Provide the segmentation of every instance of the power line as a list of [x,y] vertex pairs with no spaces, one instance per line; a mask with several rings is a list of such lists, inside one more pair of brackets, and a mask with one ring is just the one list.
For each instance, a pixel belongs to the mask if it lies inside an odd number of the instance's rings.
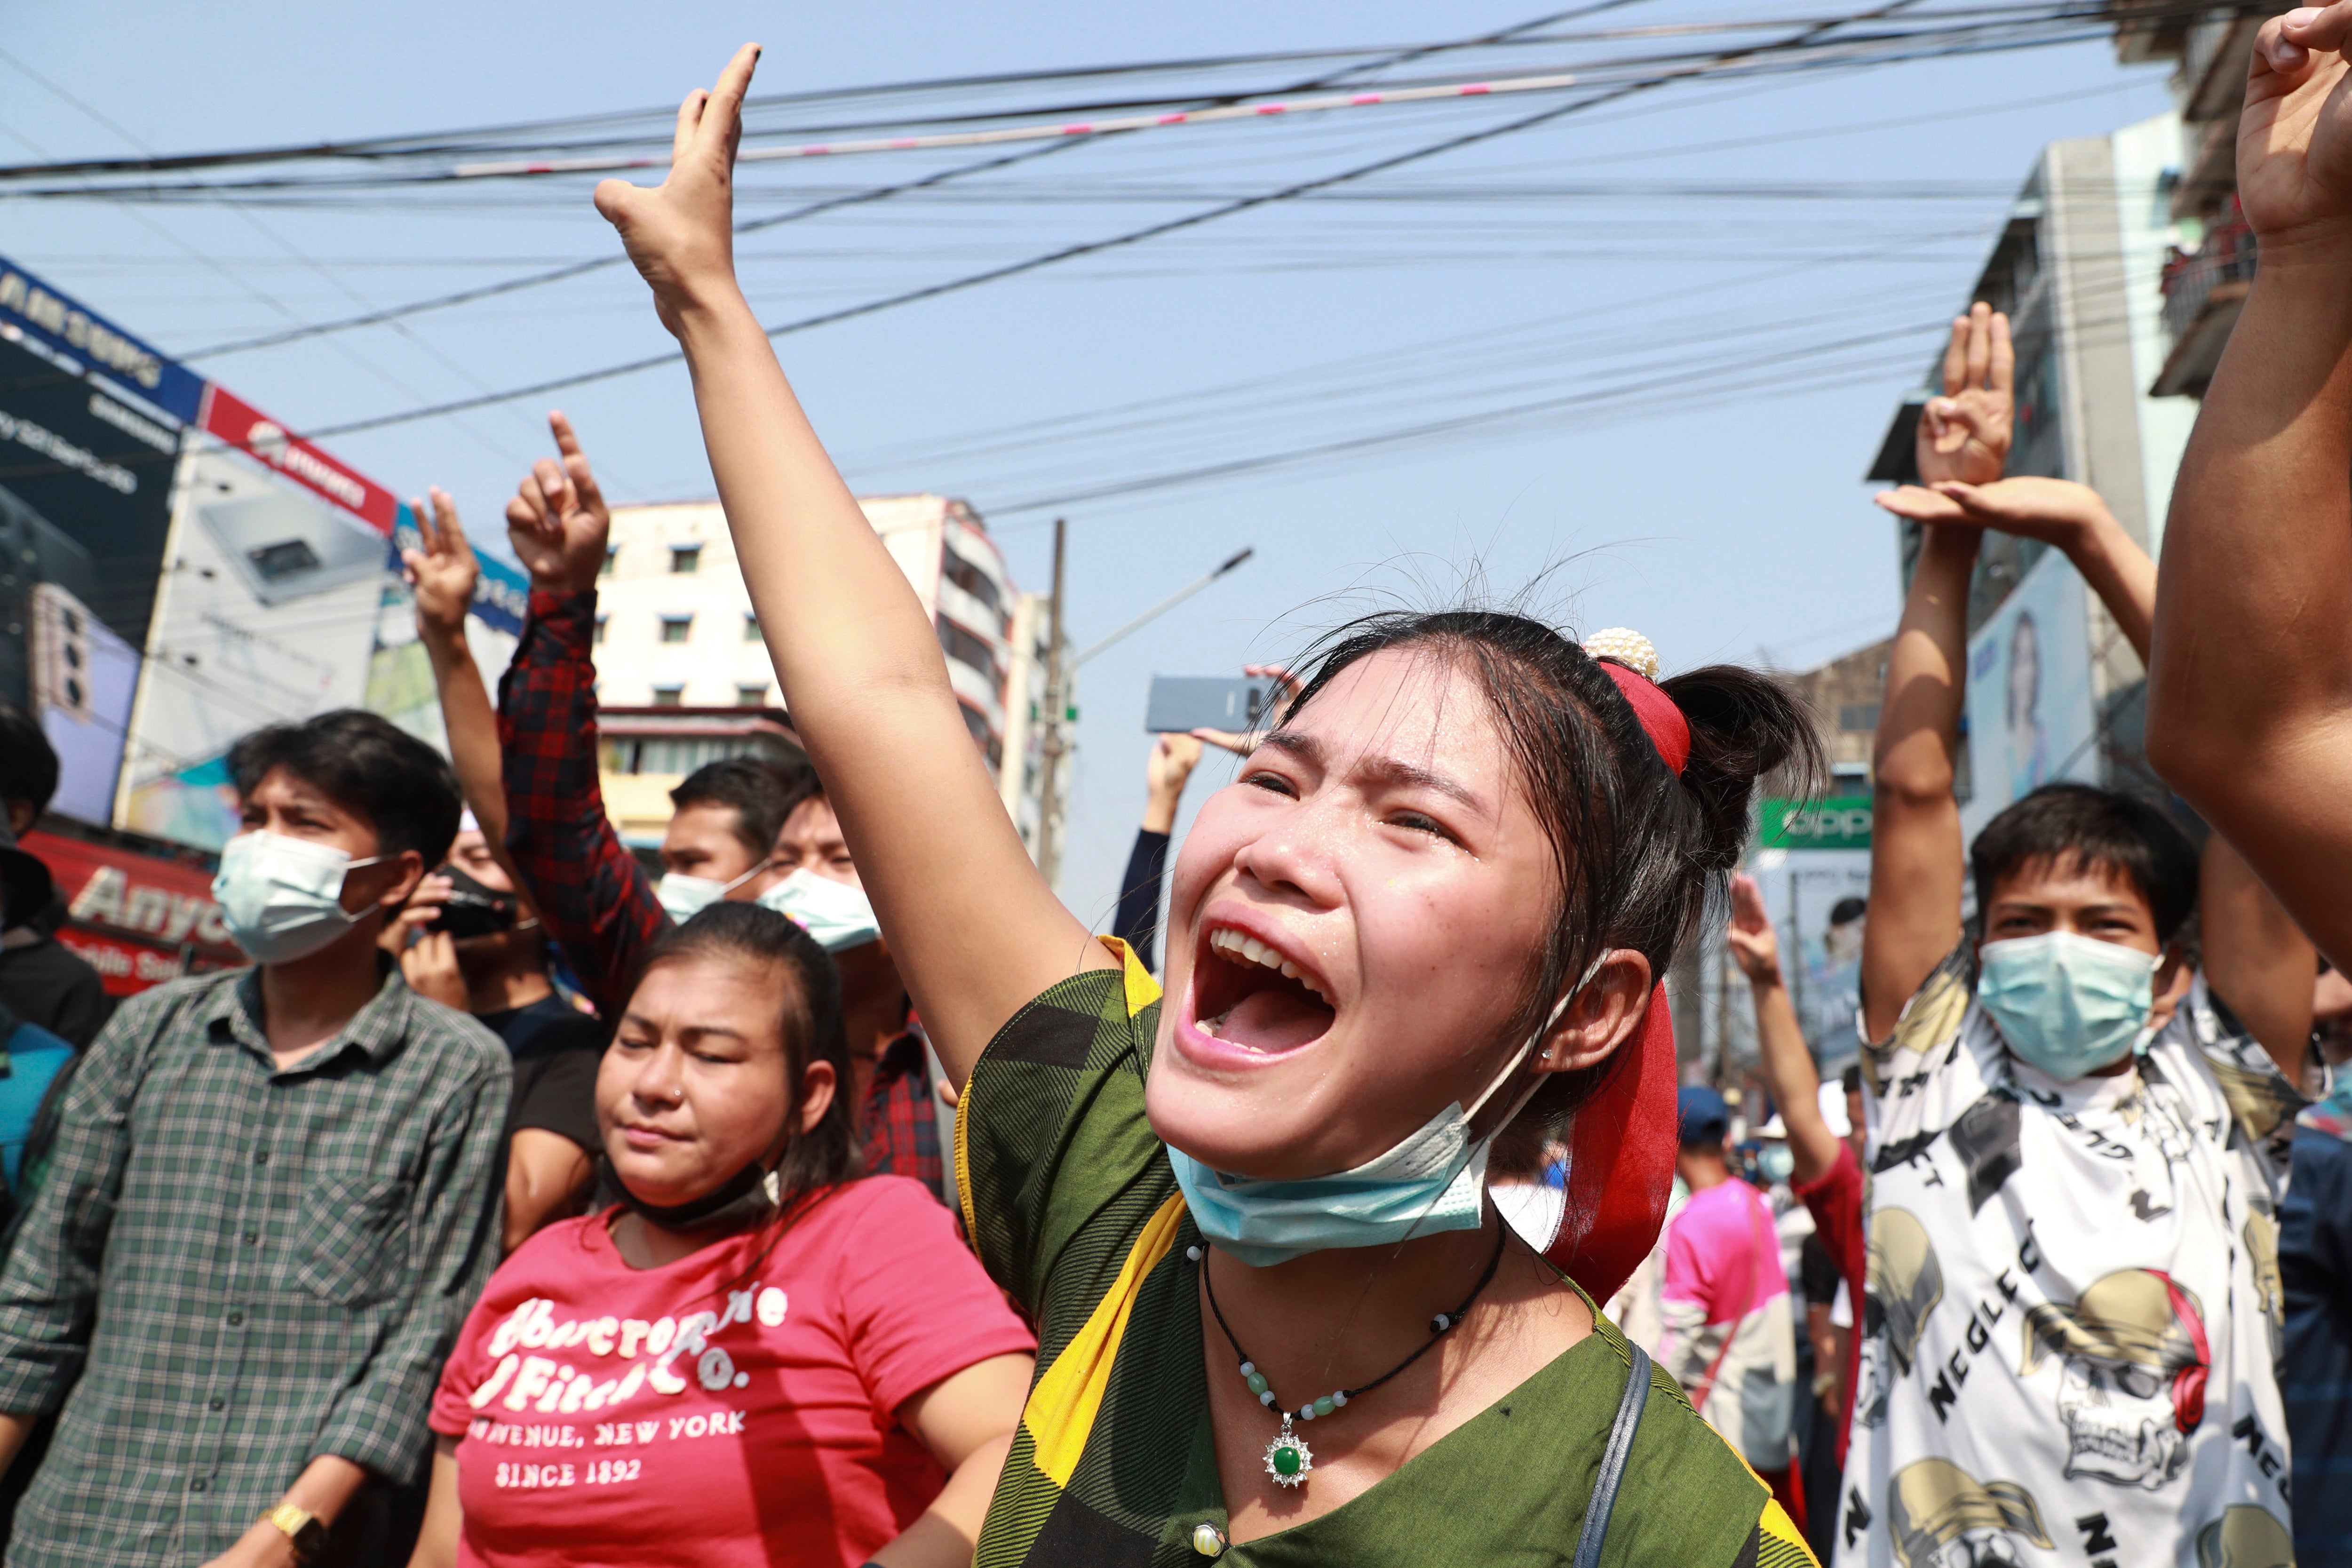
[[[1082,242],[1019,261],[766,329],[771,339],[1000,281],[1078,258],[1143,242],[1545,124],[1695,73],[1670,73],[1623,85],[1598,94],[1318,177],[1105,238]],[[346,423],[315,433],[321,439],[559,391],[679,362],[683,353],[674,351],[586,373],[578,373],[509,390]],[[1721,57],[1725,60],[1744,58],[1763,51],[1798,47],[1847,22],[1881,18],[1908,9],[1921,0],[1892,0],[1868,12],[1826,20],[1773,44]],[[1603,0],[1603,6],[1625,4],[1629,0]]]
[[[626,256],[614,253],[544,271],[340,320],[219,344],[182,357],[215,357],[375,324],[429,310],[451,307],[567,279],[619,265]],[[781,214],[737,223],[735,233],[748,234],[917,191],[929,190],[950,182],[1031,162],[1078,143],[1057,142],[962,164],[916,179],[828,197]],[[1493,33],[1450,44],[1421,47],[1302,81],[1282,90],[1308,90],[1332,85],[1363,70],[1384,69],[1440,50],[1479,47],[1535,28],[1642,2],[1638,0],[1601,0],[1597,3],[1549,15]],[[1211,99],[1210,104],[1234,101],[1230,99]]]

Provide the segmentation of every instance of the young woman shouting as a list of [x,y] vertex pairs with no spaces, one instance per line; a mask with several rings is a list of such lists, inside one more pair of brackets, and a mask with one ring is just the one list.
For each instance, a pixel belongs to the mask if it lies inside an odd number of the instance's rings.
[[[1034,870],[965,732],[931,626],[818,443],[739,289],[730,265],[731,162],[756,47],[681,109],[672,174],[656,191],[607,181],[596,195],[686,350],[718,486],[775,668],[934,1045],[963,1093],[957,1162],[969,1229],[985,1264],[1041,1325],[1041,1365],[978,1547],[981,1564],[1664,1563],[1786,1564],[1811,1561],[1762,1485],[1591,1305],[1654,1240],[1674,1144],[1671,1054],[1655,984],[1738,849],[1752,779],[1810,745],[1797,711],[1768,682],[1727,669],[1657,685],[1522,616],[1473,612],[1384,619],[1352,628],[1306,669],[1298,700],[1198,818],[1173,874],[1164,1005],[1148,974],[1073,920]],[[1483,1187],[1496,1135],[1545,1136],[1585,1103],[1561,1241],[1574,1281],[1504,1231]]]
[[786,917],[751,904],[714,903],[651,949],[598,1075],[597,1110],[622,1206],[542,1229],[498,1270],[461,1332],[430,1417],[440,1437],[426,1524],[412,1567],[674,1563],[958,1568],[967,1563],[1033,1368],[1033,1341],[955,1236],[950,1217],[918,1182],[888,1175],[856,1180],[856,1134],[840,1089],[848,1072],[837,978],[818,943]]

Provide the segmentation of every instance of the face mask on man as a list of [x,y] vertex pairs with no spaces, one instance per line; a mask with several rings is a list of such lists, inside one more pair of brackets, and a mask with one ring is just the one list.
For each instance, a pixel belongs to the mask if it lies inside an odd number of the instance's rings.
[[232,939],[252,960],[264,964],[285,963],[306,957],[335,941],[362,918],[342,909],[341,898],[347,871],[381,863],[382,856],[358,860],[331,846],[257,829],[233,837],[224,849],[212,891]]
[[2111,1065],[2146,1044],[2153,1002],[2153,978],[2162,958],[2063,931],[1986,943],[1981,950],[1978,996],[2012,1053],[2054,1079],[2072,1081]]
[[830,953],[838,953],[878,940],[880,933],[873,906],[860,888],[802,868],[761,893],[756,902],[800,923]]
[[768,861],[761,861],[733,879],[725,882],[674,871],[666,872],[656,886],[656,898],[675,924],[683,924],[694,915],[770,867]]

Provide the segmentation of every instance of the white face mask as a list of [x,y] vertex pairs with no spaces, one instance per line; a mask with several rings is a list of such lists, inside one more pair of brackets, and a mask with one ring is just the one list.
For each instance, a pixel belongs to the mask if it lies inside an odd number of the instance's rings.
[[731,880],[723,882],[674,871],[666,872],[656,886],[656,898],[675,923],[681,924],[743,883],[769,868],[770,862],[763,860]]
[[381,863],[382,856],[354,861],[346,852],[323,844],[255,829],[229,840],[211,889],[233,941],[260,964],[291,962],[319,951],[339,938],[362,917],[342,910],[341,898],[347,871]]
[[861,889],[802,868],[760,895],[756,902],[800,923],[830,953],[838,953],[876,941],[881,936],[873,907]]

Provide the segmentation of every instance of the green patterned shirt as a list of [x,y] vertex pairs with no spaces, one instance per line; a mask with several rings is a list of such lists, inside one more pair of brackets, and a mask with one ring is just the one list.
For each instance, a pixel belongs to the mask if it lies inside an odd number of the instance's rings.
[[[1123,970],[1087,971],[1047,990],[1003,1027],[978,1063],[957,1119],[957,1169],[968,1230],[991,1273],[1037,1321],[1040,1370],[979,1543],[978,1568],[1181,1568],[1204,1562],[1194,1534],[1207,1524],[1221,1568],[1469,1568],[1568,1563],[1632,1363],[1628,1342],[1595,1311],[1596,1331],[1373,1488],[1332,1512],[1238,1547],[1219,1545],[1228,1524],[1211,1430],[1196,1289],[1184,1250],[1198,1240],[1162,1146],[1146,1121],[1143,1088],[1158,1016],[1158,987],[1130,958]],[[1695,1414],[1670,1376],[1656,1369],[1608,1536],[1603,1563],[1733,1568],[1809,1568],[1813,1560],[1766,1487]]]
[[499,1258],[494,1177],[502,1170],[509,1066],[498,1038],[470,1018],[415,995],[394,972],[338,1035],[288,1069],[276,1067],[261,1027],[257,970],[173,982],[127,1001],[91,1046],[63,1098],[55,1143],[0,1272],[0,1411],[62,1414],[52,1444],[16,1515],[10,1564],[200,1563],[229,1547],[316,1456],[340,1455],[382,1476],[410,1480],[428,1450],[428,1403],[456,1330]]

